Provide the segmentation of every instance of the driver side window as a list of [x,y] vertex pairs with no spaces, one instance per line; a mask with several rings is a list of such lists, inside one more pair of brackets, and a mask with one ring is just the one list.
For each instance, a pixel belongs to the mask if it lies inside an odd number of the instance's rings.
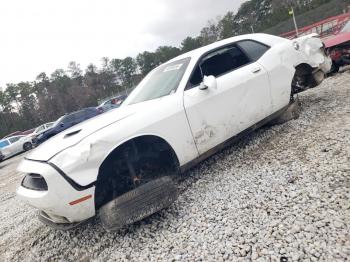
[[201,60],[195,69],[189,81],[188,90],[200,84],[204,76],[212,75],[216,77],[219,77],[230,72],[251,62],[245,54],[235,45],[231,45],[210,53],[203,58]]

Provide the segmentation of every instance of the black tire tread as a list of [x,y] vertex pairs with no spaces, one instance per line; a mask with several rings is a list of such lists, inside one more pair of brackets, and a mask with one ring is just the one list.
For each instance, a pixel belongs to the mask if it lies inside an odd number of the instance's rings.
[[177,197],[177,189],[172,178],[168,176],[164,176],[141,186],[122,195],[113,200],[101,207],[99,214],[103,227],[108,231],[114,231],[128,224],[131,224],[144,218],[170,205]]

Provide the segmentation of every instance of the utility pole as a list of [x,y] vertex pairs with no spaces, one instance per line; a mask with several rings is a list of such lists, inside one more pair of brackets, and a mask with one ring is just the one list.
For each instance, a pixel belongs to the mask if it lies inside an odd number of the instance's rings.
[[251,24],[251,29],[252,33],[254,33],[254,29],[252,25]]
[[296,21],[293,7],[291,7],[291,11],[289,11],[289,14],[293,16],[293,20],[295,28],[297,38],[298,37],[299,37],[298,27]]

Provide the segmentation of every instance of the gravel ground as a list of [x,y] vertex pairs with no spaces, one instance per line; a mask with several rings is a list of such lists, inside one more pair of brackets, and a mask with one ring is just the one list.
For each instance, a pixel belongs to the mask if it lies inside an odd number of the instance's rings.
[[0,186],[0,261],[46,261],[135,260],[133,261],[166,260],[244,261],[248,260],[267,261],[346,261],[350,255],[350,73],[346,72],[328,79],[318,88],[311,90],[300,95],[302,106],[302,113],[300,118],[279,126],[263,128],[236,144],[217,154],[185,174],[186,178],[179,186],[182,192],[179,198],[171,207],[141,222],[114,233],[106,233],[96,221],[71,231],[61,232],[47,227],[37,221],[34,210],[18,201],[13,193],[14,183],[19,183],[21,177],[12,170],[20,157],[0,164],[0,177],[3,182]]

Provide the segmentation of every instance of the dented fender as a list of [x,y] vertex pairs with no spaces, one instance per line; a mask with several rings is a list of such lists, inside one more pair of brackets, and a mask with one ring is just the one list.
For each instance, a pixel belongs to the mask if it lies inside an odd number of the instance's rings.
[[[80,185],[84,186],[92,183],[96,181],[100,167],[111,152],[126,142],[134,138],[142,136],[155,136],[160,138],[167,142],[173,149],[178,159],[180,166],[197,157],[198,153],[192,135],[182,104],[182,96],[179,94],[145,102],[138,105],[138,107],[144,107],[149,110],[144,110],[140,109],[139,113],[130,116],[112,124],[107,128],[103,128],[83,139],[75,145],[67,148],[49,160],[52,163],[59,168],[73,180]],[[162,111],[157,110],[159,106],[169,108]]]

